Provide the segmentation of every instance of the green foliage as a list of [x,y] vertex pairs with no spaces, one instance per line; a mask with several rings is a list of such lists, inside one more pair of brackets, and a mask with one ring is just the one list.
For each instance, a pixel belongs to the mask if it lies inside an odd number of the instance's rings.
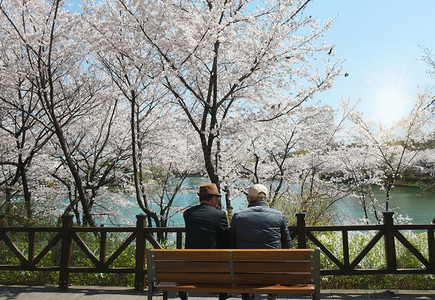
[[0,274],[0,284],[11,285],[15,284],[30,285],[37,285],[54,284],[58,284],[58,272],[42,271],[2,271]]
[[277,198],[272,207],[282,212],[286,218],[288,224],[297,224],[297,219],[296,214],[300,212],[306,212],[305,221],[306,225],[309,226],[330,225],[334,218],[335,214],[333,210],[329,209],[333,203],[332,201],[320,194],[312,193],[311,195],[302,197],[301,196],[297,196],[285,198]]
[[[177,247],[176,238],[176,234],[174,233],[169,233],[166,240],[160,242],[160,246],[161,245],[163,249],[176,249]],[[184,248],[185,241],[185,237],[183,235],[182,242],[182,248]],[[152,246],[148,247],[151,248],[151,247]]]
[[[0,272],[0,284],[16,284],[18,283],[23,284],[55,284],[58,280],[58,272],[42,271],[12,271],[4,272]],[[21,251],[25,257],[28,257],[28,234],[21,232],[9,232],[8,234],[10,238]],[[8,265],[19,265],[20,261],[10,249],[5,246],[4,242],[0,242],[0,264]],[[35,251],[36,255],[40,253],[47,243],[47,241],[52,239],[56,233],[50,233],[44,232],[35,234]],[[46,267],[59,265],[59,261],[56,248],[52,248],[37,265],[39,267]]]
[[[79,285],[84,286],[88,285],[129,286],[134,286],[134,274],[122,273],[70,273],[71,281],[72,285]],[[0,272],[0,284],[58,284],[59,271],[9,271],[7,272]],[[118,267],[135,268],[135,245],[133,241],[110,266],[112,267]],[[54,267],[59,266],[61,253],[60,242],[58,242],[44,257],[37,265],[39,267]],[[126,239],[129,234],[115,233],[110,233],[107,237],[106,259],[110,257],[120,246]],[[93,263],[86,256],[74,241],[72,251],[72,260],[71,265],[74,267],[94,267]],[[83,233],[77,233],[83,241],[98,258],[99,256],[101,235],[98,233]],[[18,233],[10,232],[9,235],[11,239],[25,256],[28,257],[28,240],[27,233]],[[9,248],[5,246],[2,241],[0,248],[0,264],[20,265],[19,261]],[[35,238],[35,256],[39,254],[42,250],[53,237],[56,233],[36,233]]]
[[[73,285],[80,285],[84,286],[91,285],[106,286],[134,286],[134,274],[128,273],[71,273],[71,281]],[[133,241],[110,266],[113,267],[135,268],[135,245]],[[108,233],[107,240],[106,259],[108,259],[121,245],[127,238],[129,234],[127,233]],[[80,232],[79,236],[97,257],[99,257],[101,235],[98,233],[90,233]],[[80,248],[73,241],[72,266],[79,267],[94,267],[94,266],[90,259],[85,256]]]
[[[389,274],[385,275],[352,275],[322,276],[322,288],[339,289],[435,289],[435,276],[432,274]],[[386,268],[386,261],[384,247],[384,240],[382,237],[358,265],[356,269],[381,269]],[[399,269],[408,268],[423,268],[422,263],[405,247],[400,242],[396,240],[396,247],[397,266]],[[359,231],[349,235],[349,244],[350,262],[354,259],[370,241],[375,233],[371,232],[365,233]],[[316,237],[341,261],[343,261],[341,232],[329,232]],[[428,258],[427,237],[427,233],[415,233],[410,231],[402,232],[402,233],[408,241],[422,253],[424,257]],[[321,258],[321,269],[339,269],[333,262],[322,253]]]
[[384,275],[357,275],[335,276],[322,276],[321,289],[372,289],[374,290],[379,289],[393,289],[416,290],[433,290],[435,287],[434,275],[411,274],[386,274]]

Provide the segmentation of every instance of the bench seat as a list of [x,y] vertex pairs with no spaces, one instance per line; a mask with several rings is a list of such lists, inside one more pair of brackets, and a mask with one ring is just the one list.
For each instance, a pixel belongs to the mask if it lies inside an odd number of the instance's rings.
[[320,298],[320,258],[319,249],[174,249],[147,249],[148,299],[151,300],[155,292],[163,292],[164,299],[167,299],[167,292],[174,291],[209,293],[234,293],[275,294],[295,294],[312,295],[314,300]]
[[179,284],[172,282],[159,282],[154,285],[154,291],[178,291],[189,292],[212,293],[220,292],[227,293],[245,293],[268,294],[313,294],[315,291],[315,284],[298,285],[286,286],[277,284],[275,285],[245,285],[239,284],[235,285],[221,284]]

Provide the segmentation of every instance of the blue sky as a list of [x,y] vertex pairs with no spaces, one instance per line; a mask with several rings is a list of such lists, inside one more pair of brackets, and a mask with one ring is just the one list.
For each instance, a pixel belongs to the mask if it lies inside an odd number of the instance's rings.
[[[388,124],[407,115],[411,109],[416,95],[417,88],[423,88],[430,84],[431,80],[426,72],[428,67],[422,60],[423,53],[420,46],[435,50],[435,0],[312,0],[305,13],[321,19],[335,19],[333,26],[324,39],[331,44],[338,44],[334,49],[336,56],[344,59],[342,76],[336,79],[331,89],[316,96],[315,101],[321,100],[325,104],[329,104],[337,108],[341,98],[355,100],[362,99],[358,109],[363,112],[366,120],[374,121]],[[77,0],[70,0],[71,3],[77,3]],[[350,76],[344,77],[345,72]]]
[[337,78],[332,88],[327,91],[317,95],[316,99],[335,107],[341,98],[356,100],[361,99],[359,107],[367,120],[389,124],[404,116],[411,110],[417,88],[422,88],[430,84],[431,80],[426,72],[428,67],[422,60],[423,53],[420,46],[426,47],[435,51],[435,0],[313,0],[307,13],[318,18],[332,18],[336,20],[325,38],[331,44],[338,43],[335,50],[337,56],[345,59],[343,66],[343,73],[349,73],[347,77],[341,76]]

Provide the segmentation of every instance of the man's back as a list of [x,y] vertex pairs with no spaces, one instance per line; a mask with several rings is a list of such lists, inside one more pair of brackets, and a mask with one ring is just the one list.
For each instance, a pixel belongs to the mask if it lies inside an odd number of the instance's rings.
[[281,212],[270,208],[266,201],[256,201],[250,203],[247,209],[241,211],[234,214],[231,224],[231,246],[235,248],[247,249],[280,248],[290,248],[290,238],[285,219]]
[[226,248],[228,245],[228,221],[225,212],[204,203],[201,204],[193,207],[185,211],[183,215],[186,227],[186,249],[203,249]]

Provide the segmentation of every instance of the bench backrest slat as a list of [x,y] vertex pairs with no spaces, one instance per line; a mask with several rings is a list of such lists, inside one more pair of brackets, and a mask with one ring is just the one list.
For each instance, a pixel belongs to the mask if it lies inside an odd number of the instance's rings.
[[228,260],[228,251],[231,251],[233,256],[234,260],[253,260],[258,261],[281,260],[297,260],[310,260],[310,255],[313,249],[291,249],[291,257],[289,255],[288,249],[205,249],[153,249],[157,261],[158,260],[176,260],[199,261],[203,260],[208,261],[213,260],[220,261],[224,261]]
[[254,273],[260,270],[263,272],[289,272],[293,273],[302,272],[310,272],[310,261],[290,262],[286,261],[266,262],[251,262],[245,261],[247,262],[234,261],[234,273]]
[[263,261],[309,261],[312,249],[291,249],[291,254],[289,255],[289,249],[249,249],[249,251],[246,249],[232,249],[234,260]]
[[155,259],[158,261],[167,260],[175,260],[179,261],[183,260],[188,261],[228,261],[228,251],[224,251],[217,249],[207,249],[207,251],[196,249],[155,249],[151,251],[153,251],[155,255]]
[[208,273],[194,273],[188,272],[190,273],[157,273],[156,280],[158,282],[174,282],[187,284],[198,283],[218,283],[220,284],[231,283],[230,273],[212,273],[214,274]]
[[156,273],[155,281],[165,282],[194,283],[255,283],[273,284],[278,283],[282,284],[311,283],[311,260],[312,249],[296,249],[292,250],[284,249],[175,249],[156,249],[151,251],[153,252],[153,262]]
[[227,273],[230,268],[228,261],[199,261],[201,262],[193,261],[157,261],[158,265],[158,269],[160,273]]

